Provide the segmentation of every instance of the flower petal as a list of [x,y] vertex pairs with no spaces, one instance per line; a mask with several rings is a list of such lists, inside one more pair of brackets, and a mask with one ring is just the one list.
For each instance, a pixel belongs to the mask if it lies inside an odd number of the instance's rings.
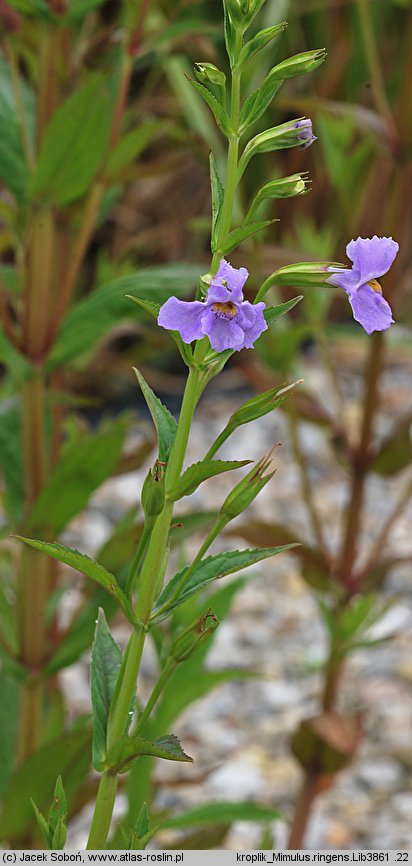
[[347,255],[352,261],[354,265],[354,269],[358,274],[358,286],[368,282],[369,280],[377,278],[387,273],[393,262],[399,249],[399,244],[390,237],[377,237],[376,235],[371,238],[363,238],[359,237],[348,244],[346,248]]
[[386,330],[394,322],[390,306],[380,293],[376,292],[369,285],[365,285],[360,288],[349,295],[349,299],[353,312],[354,319],[360,323],[369,335],[374,331],[379,331]]
[[266,304],[261,302],[254,305],[247,301],[241,305],[239,317],[237,321],[244,332],[244,339],[243,348],[253,348],[254,341],[260,336],[262,332],[269,329],[263,314]]
[[177,330],[181,335],[184,342],[189,343],[197,339],[201,339],[204,335],[202,328],[202,319],[207,311],[207,305],[198,301],[188,302],[182,301],[173,296],[164,303],[159,312],[158,317],[158,324],[163,327],[170,330]]
[[[208,307],[212,306],[215,303],[226,303],[230,301],[240,304],[241,300],[239,302],[237,295],[232,292],[222,285],[216,284],[213,280],[208,293],[206,302]],[[244,297],[241,295],[241,299]]]
[[240,303],[243,299],[242,289],[249,275],[247,269],[242,267],[238,269],[233,267],[223,258],[220,263],[219,268],[212,282],[212,287],[215,283],[221,285],[223,280],[225,280],[228,287],[232,293],[232,301]]
[[328,277],[325,282],[341,288],[345,290],[347,294],[351,294],[355,290],[359,288],[359,276],[358,272],[351,269],[346,269],[340,268],[335,270],[331,267],[327,269],[332,272],[332,276]]
[[217,317],[211,310],[202,318],[202,325],[203,335],[206,334],[209,338],[212,348],[218,352],[222,352],[228,349],[240,350],[243,346],[244,342],[244,333],[237,323],[235,319],[230,320],[226,318]]

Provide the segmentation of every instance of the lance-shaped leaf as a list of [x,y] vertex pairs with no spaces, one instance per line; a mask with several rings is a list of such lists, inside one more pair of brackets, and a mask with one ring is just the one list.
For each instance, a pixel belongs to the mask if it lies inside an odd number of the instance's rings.
[[232,132],[229,118],[225,110],[213,94],[203,85],[190,78],[190,82],[201,95],[206,102],[213,113],[217,124],[226,136],[230,136]]
[[296,297],[287,302],[274,306],[268,306],[264,311],[264,316],[267,324],[270,324],[278,318],[284,315],[288,312],[298,303],[303,299],[303,296],[296,296]]
[[73,202],[84,194],[99,168],[106,150],[110,128],[114,97],[106,80],[100,76],[96,76],[72,95],[57,109],[46,130],[43,140],[37,167],[32,179],[31,194],[42,201],[51,201],[63,205]]
[[205,480],[233,469],[240,468],[252,462],[248,460],[237,461],[205,460],[189,466],[182,475],[170,495],[173,500],[177,500],[194,492],[201,483]]
[[239,65],[244,65],[254,56],[280,34],[282,34],[287,27],[287,22],[285,20],[279,24],[271,27],[266,28],[260,31],[250,40],[243,46],[239,56]]
[[127,772],[137,758],[144,756],[150,756],[180,762],[188,762],[192,763],[193,759],[188,756],[183,750],[178,739],[175,735],[168,735],[157,739],[153,742],[141,737],[123,737],[108,751],[105,763],[106,768],[113,774]]
[[[224,256],[239,246],[242,242],[270,225],[277,220],[266,220],[264,221],[258,222],[240,227],[231,231],[227,238],[226,243],[222,246],[221,251]],[[212,253],[217,251],[212,248]]]
[[208,586],[213,581],[244,569],[268,558],[293,548],[294,544],[277,547],[254,550],[232,551],[211,556],[201,561],[185,583],[185,577],[188,571],[188,567],[184,568],[171,579],[162,592],[155,604],[153,620],[157,621],[156,611],[161,611],[160,620],[196,593]]
[[75,549],[68,548],[55,542],[48,542],[27,538],[20,536],[15,536],[21,541],[39,551],[46,554],[63,563],[76,569],[99,584],[113,597],[121,608],[130,622],[135,623],[135,619],[130,603],[117,582],[115,576],[105,569],[100,563]]
[[92,648],[90,681],[93,713],[93,726],[92,759],[93,765],[98,771],[103,768],[106,756],[106,747],[107,727],[110,708],[122,662],[122,652],[112,637],[105,618],[103,610],[99,608],[99,611]]
[[147,404],[157,431],[159,460],[163,462],[168,462],[177,431],[177,424],[174,418],[169,411],[156,396],[147,384],[139,371],[134,368],[138,381]]
[[212,251],[216,248],[220,216],[224,198],[224,189],[222,185],[213,153],[211,151],[209,159],[210,170],[211,188],[212,210],[212,221],[211,244]]

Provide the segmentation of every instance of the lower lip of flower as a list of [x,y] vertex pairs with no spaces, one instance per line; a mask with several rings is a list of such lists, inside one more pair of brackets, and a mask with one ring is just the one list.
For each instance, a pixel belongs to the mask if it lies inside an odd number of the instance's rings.
[[382,294],[382,290],[381,286],[377,280],[375,279],[371,279],[373,280],[368,281],[368,285],[376,292],[380,294]]
[[225,303],[217,302],[212,305],[212,311],[218,316],[223,318],[232,319],[237,315],[237,310],[236,306],[233,302],[229,301]]

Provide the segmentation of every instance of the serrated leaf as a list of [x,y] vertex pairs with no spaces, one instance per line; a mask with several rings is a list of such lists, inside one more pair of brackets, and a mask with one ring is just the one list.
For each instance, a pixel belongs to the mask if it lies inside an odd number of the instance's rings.
[[136,833],[139,838],[143,837],[149,830],[149,821],[147,805],[146,803],[143,803],[142,807],[139,813],[134,829]]
[[[264,221],[258,222],[242,226],[230,232],[225,243],[221,249],[222,254],[225,255],[229,253],[239,246],[243,241],[270,225],[277,220],[266,220]],[[212,249],[212,253],[217,251]]]
[[159,460],[167,463],[170,455],[177,431],[177,424],[174,418],[168,410],[155,395],[147,384],[139,371],[134,368],[138,381],[147,404],[157,431]]
[[36,820],[42,836],[46,845],[48,849],[52,849],[52,835],[50,831],[49,824],[44,816],[38,808],[36,804],[32,798],[30,798],[31,805],[32,805]]
[[268,107],[278,92],[284,81],[269,73],[262,85],[247,98],[242,108],[240,118],[240,133],[244,132],[246,129],[257,121]]
[[232,132],[229,118],[225,110],[212,93],[208,89],[198,82],[192,79],[189,79],[194,88],[198,91],[206,102],[213,113],[217,124],[226,136],[230,136]]
[[177,737],[173,735],[167,735],[152,742],[141,737],[123,737],[108,751],[105,763],[105,766],[113,773],[120,773],[127,772],[136,759],[143,756],[150,756],[180,762],[193,762],[192,758],[185,754]]
[[63,546],[56,542],[48,542],[16,536],[21,541],[39,551],[46,554],[63,563],[76,569],[96,582],[112,595],[125,614],[130,622],[134,623],[134,615],[129,601],[118,584],[115,576],[106,570],[100,563],[75,549],[73,549]]
[[280,34],[283,33],[287,26],[287,22],[285,20],[279,24],[271,27],[266,28],[260,31],[250,40],[243,46],[239,56],[239,65],[244,65],[254,56]]
[[157,600],[154,609],[153,619],[157,622],[156,611],[162,610],[161,618],[169,614],[174,609],[182,604],[194,594],[205,588],[212,582],[251,566],[256,563],[293,548],[295,544],[257,550],[232,551],[211,556],[200,562],[177,598],[172,598],[184,580],[188,567],[184,568],[173,577],[166,586]]
[[212,211],[212,221],[211,244],[212,252],[216,246],[218,234],[219,221],[224,198],[224,189],[220,179],[215,159],[213,154],[211,151],[209,158],[211,189]]
[[182,475],[170,495],[173,500],[177,500],[194,492],[201,483],[207,479],[223,473],[249,464],[251,461],[247,460],[237,461],[209,460],[203,460],[189,466]]
[[99,770],[103,768],[106,756],[106,747],[107,727],[110,708],[122,662],[122,652],[112,637],[105,618],[103,610],[99,608],[99,612],[92,649],[90,678],[93,716],[92,760],[94,768]]
[[96,76],[67,99],[56,111],[47,127],[42,143],[39,159],[31,183],[31,195],[43,201],[48,201],[63,205],[69,204],[82,196],[86,191],[101,165],[107,146],[110,129],[114,98],[110,91],[107,81],[102,76]]
[[103,431],[75,442],[63,449],[51,476],[36,502],[30,518],[29,529],[46,526],[51,529],[54,535],[58,535],[70,519],[83,510],[92,494],[107,478],[116,464],[120,455],[126,431],[125,423],[120,423],[111,430]]
[[264,311],[264,318],[268,325],[270,324],[278,318],[284,315],[288,312],[298,303],[303,299],[303,296],[296,296],[296,297],[284,303],[275,306],[271,306],[267,307]]

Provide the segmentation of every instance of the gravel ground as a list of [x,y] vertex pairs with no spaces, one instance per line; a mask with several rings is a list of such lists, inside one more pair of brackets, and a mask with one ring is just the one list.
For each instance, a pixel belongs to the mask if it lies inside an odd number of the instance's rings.
[[[156,774],[161,783],[158,804],[178,811],[212,799],[251,800],[279,809],[285,818],[273,825],[275,847],[286,847],[287,828],[302,775],[288,748],[289,735],[302,718],[317,712],[321,679],[320,670],[326,651],[326,638],[314,600],[300,576],[297,561],[286,555],[256,566],[251,580],[237,596],[230,615],[220,626],[208,661],[212,668],[232,665],[262,673],[257,679],[227,683],[188,709],[173,729],[195,761],[195,766],[159,763]],[[358,651],[351,660],[342,683],[341,708],[363,711],[366,733],[353,766],[339,776],[332,790],[317,799],[306,839],[307,848],[347,848],[374,849],[412,848],[412,635],[412,586],[408,564],[393,570],[384,593],[396,600],[383,625],[391,639],[373,650]],[[311,540],[310,526],[300,495],[299,477],[290,452],[284,417],[278,412],[236,432],[219,457],[257,459],[279,441],[283,446],[275,451],[277,474],[248,512],[253,516],[292,525],[302,539]],[[301,427],[302,446],[309,462],[311,479],[316,488],[316,499],[332,550],[336,546],[347,492],[343,471],[335,464],[331,449],[319,429],[306,423]],[[134,503],[145,470],[108,481],[97,493],[85,515],[72,523],[66,541],[93,554],[109,534],[115,520]],[[189,443],[188,463],[200,459],[240,400],[215,391],[201,403]],[[364,542],[372,539],[394,502],[402,482],[398,477],[388,482],[375,475],[368,484]],[[62,674],[74,714],[89,707],[87,660]],[[207,483],[184,503],[192,510],[217,507],[232,484],[225,476]],[[410,371],[394,369],[386,374],[385,389],[393,403],[404,410],[409,397]],[[235,823],[225,843],[230,850],[252,849],[259,845],[261,829],[254,824]],[[391,534],[391,547],[403,555],[412,549],[410,528],[412,511],[410,506]],[[317,394],[327,392],[328,384],[317,362],[306,364],[305,381]],[[348,410],[356,419],[359,381],[349,368],[342,382],[349,398]],[[143,664],[143,686],[148,689],[155,673],[152,653],[147,652]],[[74,846],[84,844],[88,813],[77,819]],[[246,546],[242,539],[229,539],[230,546]],[[380,422],[383,433],[388,429],[390,414]],[[215,551],[229,544],[219,540]],[[120,628],[118,640],[126,639]]]

